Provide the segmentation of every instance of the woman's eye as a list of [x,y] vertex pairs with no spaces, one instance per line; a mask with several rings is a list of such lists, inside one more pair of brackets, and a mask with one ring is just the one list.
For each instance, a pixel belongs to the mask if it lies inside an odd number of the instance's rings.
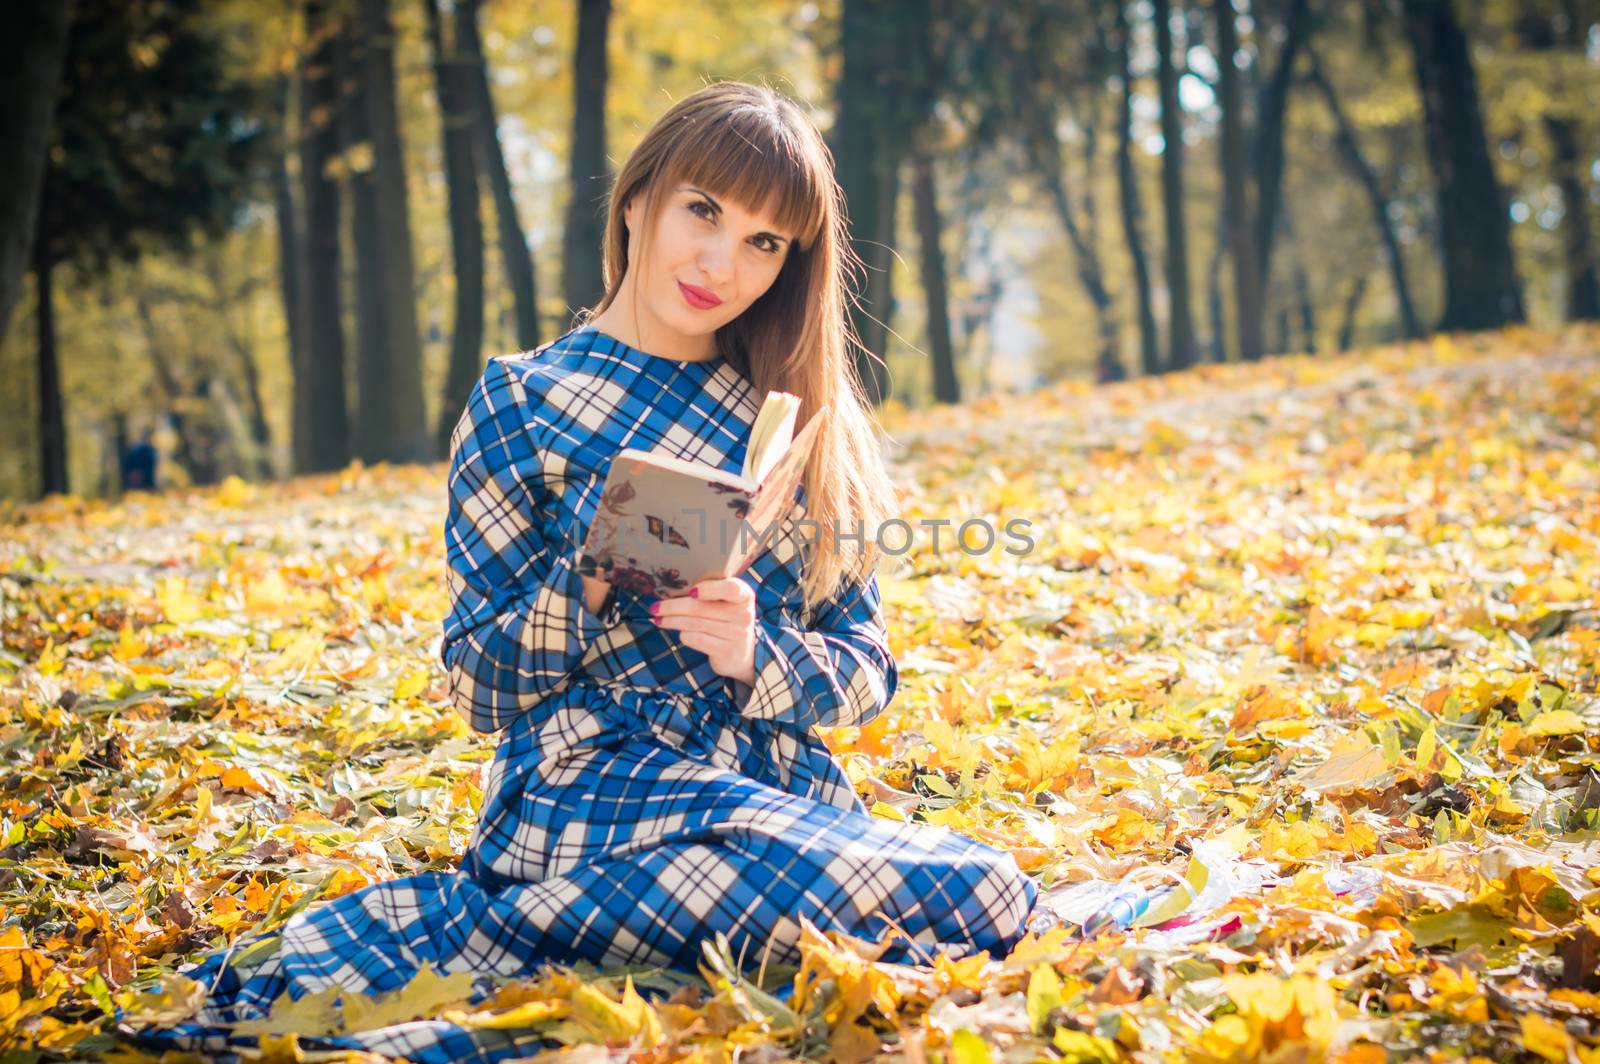
[[770,237],[764,237],[759,239],[763,242],[757,245],[762,250],[768,253],[774,253],[780,250],[781,246],[776,240]]
[[689,205],[689,209],[701,217],[709,220],[713,215],[709,204],[702,200],[700,201],[694,201]]

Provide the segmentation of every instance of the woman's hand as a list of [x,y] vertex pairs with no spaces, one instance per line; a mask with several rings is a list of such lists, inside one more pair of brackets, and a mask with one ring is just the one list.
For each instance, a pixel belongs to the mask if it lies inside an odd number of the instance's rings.
[[744,580],[735,577],[702,580],[693,587],[689,596],[663,599],[652,605],[650,612],[660,626],[678,630],[684,644],[705,654],[715,673],[750,685],[754,685],[755,592]]

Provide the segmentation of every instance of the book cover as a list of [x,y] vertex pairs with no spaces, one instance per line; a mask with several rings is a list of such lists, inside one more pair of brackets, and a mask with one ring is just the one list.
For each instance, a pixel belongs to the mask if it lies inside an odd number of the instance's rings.
[[678,597],[701,579],[736,576],[774,542],[795,500],[826,406],[811,418],[797,435],[792,430],[800,399],[787,393],[770,391],[752,428],[742,473],[730,473],[714,466],[633,449],[622,449],[612,461],[580,557],[580,571],[642,596]]

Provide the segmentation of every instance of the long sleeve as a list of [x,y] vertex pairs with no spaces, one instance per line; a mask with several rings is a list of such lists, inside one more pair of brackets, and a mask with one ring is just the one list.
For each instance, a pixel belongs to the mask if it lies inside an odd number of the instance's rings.
[[477,732],[494,733],[565,687],[592,641],[616,620],[618,607],[613,593],[598,617],[587,608],[578,562],[582,544],[556,536],[542,523],[539,503],[543,487],[536,427],[539,411],[513,369],[492,359],[470,394],[466,410],[453,432],[446,529],[447,587],[452,606],[446,618],[441,653],[455,707]]
[[809,629],[757,619],[754,653],[754,685],[731,679],[726,681],[740,715],[748,717],[809,726],[859,726],[870,722],[885,709],[897,688],[897,666],[889,650],[876,575],[869,576],[865,582],[852,581],[847,590],[821,603]]

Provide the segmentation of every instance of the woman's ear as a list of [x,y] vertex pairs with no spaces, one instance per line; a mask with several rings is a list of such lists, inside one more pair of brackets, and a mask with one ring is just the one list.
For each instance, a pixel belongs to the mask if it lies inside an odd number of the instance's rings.
[[630,235],[634,235],[635,225],[635,221],[638,209],[638,198],[636,195],[624,205],[623,212],[623,218],[624,224]]

